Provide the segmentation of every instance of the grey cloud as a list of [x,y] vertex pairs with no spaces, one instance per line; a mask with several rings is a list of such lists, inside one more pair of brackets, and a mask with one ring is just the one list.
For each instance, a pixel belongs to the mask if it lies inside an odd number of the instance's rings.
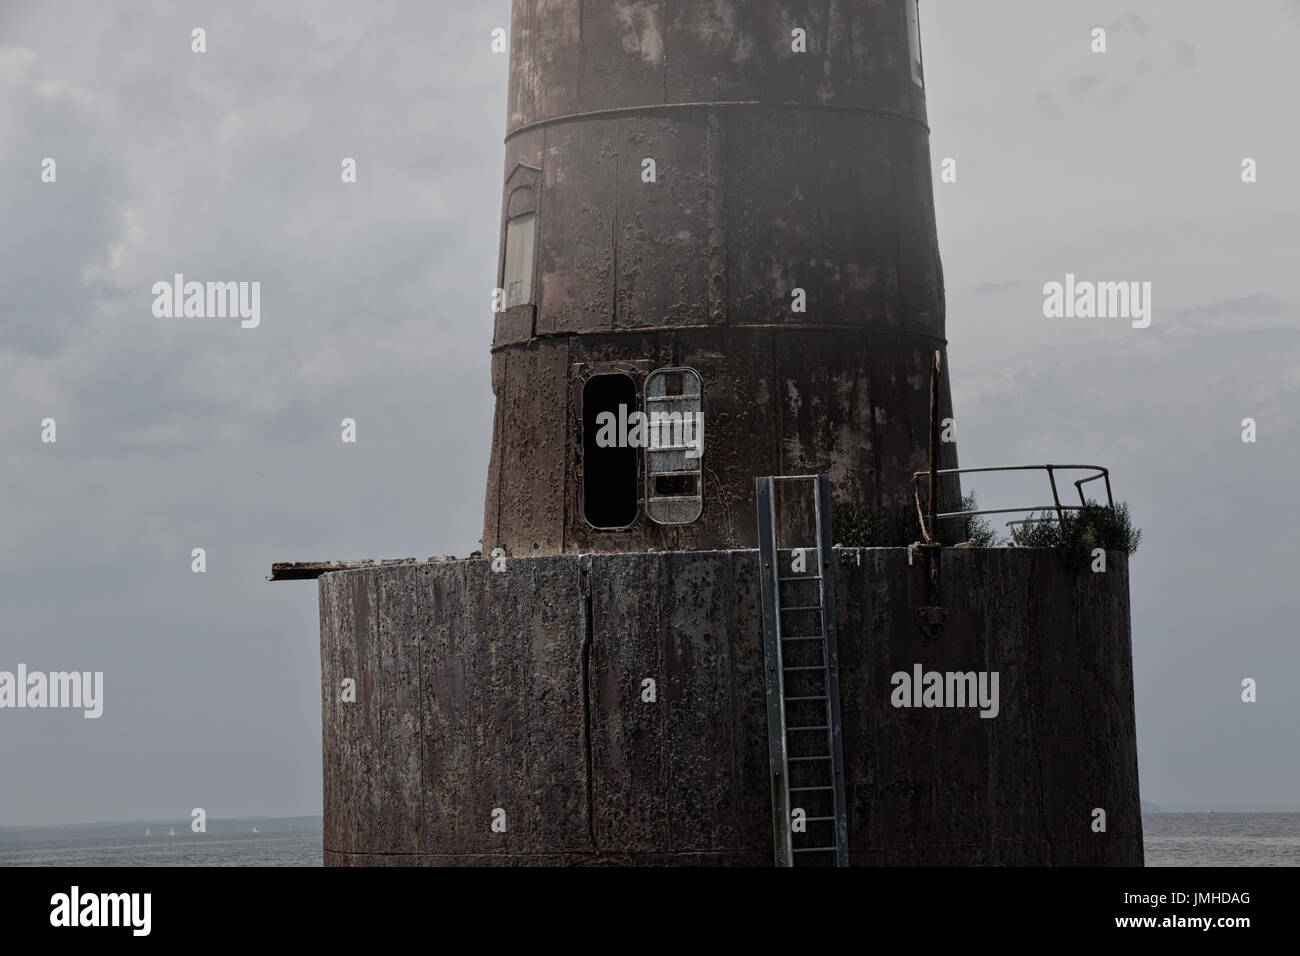
[[1130,13],[1108,23],[1103,26],[1110,33],[1122,34],[1131,31],[1143,36],[1152,30],[1152,25],[1138,13]]
[[1102,76],[1098,74],[1090,74],[1072,77],[1068,82],[1068,89],[1071,94],[1076,95],[1085,95],[1095,89],[1102,82]]
[[984,283],[978,286],[973,290],[976,295],[994,295],[1024,286],[1026,284],[1024,280],[1012,280],[1008,281]]

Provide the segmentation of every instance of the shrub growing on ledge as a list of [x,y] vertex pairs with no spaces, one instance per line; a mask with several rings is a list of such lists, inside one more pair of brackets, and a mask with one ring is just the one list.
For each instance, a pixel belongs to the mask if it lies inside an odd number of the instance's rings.
[[[909,501],[907,506],[890,519],[877,504],[859,505],[852,503],[841,503],[834,507],[832,518],[833,536],[835,543],[847,547],[904,547],[923,540],[919,519],[914,503]],[[991,547],[1000,544],[991,525],[983,516],[965,516],[940,521],[939,536],[943,544],[951,545],[973,541],[977,547]],[[978,510],[976,494],[972,491],[962,498],[961,511]]]
[[1127,502],[1120,502],[1113,508],[1088,501],[1080,510],[1064,512],[1063,520],[1058,520],[1054,513],[1046,512],[1041,517],[1033,514],[1027,516],[1034,522],[1015,526],[1011,533],[1012,543],[1019,547],[1042,548],[1055,548],[1061,551],[1070,567],[1076,570],[1088,566],[1094,549],[1119,550],[1130,556],[1136,552],[1142,535],[1141,530],[1133,526]]
[[[973,542],[975,547],[995,547],[1002,543],[998,538],[992,525],[984,515],[968,515],[958,519],[950,519],[950,523],[956,525],[960,532],[958,543],[965,541]],[[962,498],[962,510],[969,511],[979,510],[976,494],[973,490]]]

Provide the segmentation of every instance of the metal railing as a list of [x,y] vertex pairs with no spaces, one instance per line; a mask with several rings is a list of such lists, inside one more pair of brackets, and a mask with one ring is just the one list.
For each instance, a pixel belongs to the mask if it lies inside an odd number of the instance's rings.
[[[1094,465],[1071,465],[1047,464],[1043,465],[1028,465],[941,469],[915,472],[913,478],[915,499],[923,535],[927,543],[934,543],[934,529],[929,528],[921,498],[920,479],[970,473],[1043,470],[1048,474],[1053,497],[1053,505],[996,509],[978,509],[942,513],[934,515],[936,522],[945,519],[995,514],[1046,512],[1055,509],[1058,521],[1063,521],[1065,511],[1080,511],[1087,505],[1082,486],[1086,483],[1100,479],[1105,481],[1108,507],[1114,508],[1108,468]],[[1085,469],[1094,473],[1073,482],[1079,495],[1080,505],[1062,505],[1060,497],[1055,472]],[[1036,519],[1027,519],[1022,521],[1007,522],[1008,525],[1030,523]]]

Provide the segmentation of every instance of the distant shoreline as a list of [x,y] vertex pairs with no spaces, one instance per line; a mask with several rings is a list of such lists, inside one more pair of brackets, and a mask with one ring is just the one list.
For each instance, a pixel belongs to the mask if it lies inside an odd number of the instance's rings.
[[1141,813],[1200,813],[1213,811],[1219,813],[1300,813],[1300,804],[1290,805],[1276,804],[1195,804],[1159,805],[1142,801],[1141,806]]

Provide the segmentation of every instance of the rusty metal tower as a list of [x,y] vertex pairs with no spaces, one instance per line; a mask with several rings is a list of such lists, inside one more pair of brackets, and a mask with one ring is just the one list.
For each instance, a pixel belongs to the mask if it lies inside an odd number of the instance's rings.
[[[930,366],[935,351],[946,352],[943,279],[937,243],[917,0],[715,0],[705,3],[557,0],[518,0],[514,3],[498,298],[492,349],[492,385],[497,401],[482,542],[514,554],[754,548],[755,475],[828,473],[836,500],[878,505],[887,514],[911,507],[911,476],[927,462]],[[702,455],[598,443],[599,418],[621,412],[703,414]],[[941,449],[943,468],[957,465],[954,445]],[[952,413],[946,381],[940,398],[944,416]]]

